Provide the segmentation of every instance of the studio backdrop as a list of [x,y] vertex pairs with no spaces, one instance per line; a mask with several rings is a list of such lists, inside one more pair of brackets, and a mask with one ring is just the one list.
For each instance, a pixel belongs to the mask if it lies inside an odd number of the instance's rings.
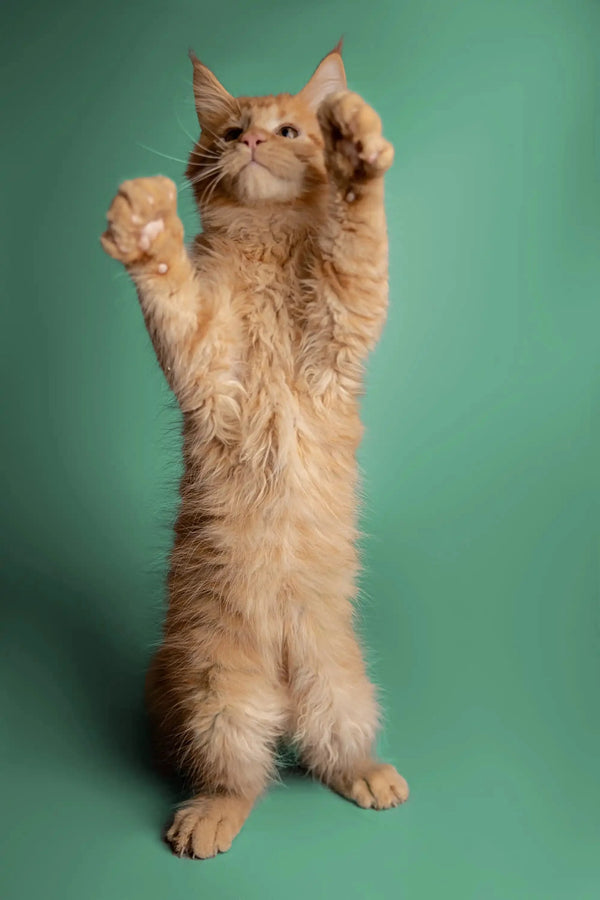
[[[411,900],[592,900],[600,895],[598,654],[598,382],[600,187],[598,174],[600,5],[592,0],[399,0],[303,2],[81,2],[6,4],[1,14],[2,178],[2,627],[2,896],[8,900],[124,900],[178,898],[407,898]],[[154,357],[132,283],[99,248],[107,207],[122,179],[161,173],[174,179],[188,239],[199,227],[183,171],[198,131],[191,86],[190,45],[234,95],[298,91],[342,33],[349,85],[378,109],[397,156],[385,183],[390,247],[390,310],[383,338],[370,359],[362,415],[362,572],[359,627],[385,712],[379,750],[408,778],[412,793],[406,806],[382,814],[357,809],[310,780],[286,773],[256,809],[229,854],[203,863],[175,859],[159,839],[178,790],[152,770],[143,705],[143,678],[164,617],[166,567],[180,471],[180,415]]]

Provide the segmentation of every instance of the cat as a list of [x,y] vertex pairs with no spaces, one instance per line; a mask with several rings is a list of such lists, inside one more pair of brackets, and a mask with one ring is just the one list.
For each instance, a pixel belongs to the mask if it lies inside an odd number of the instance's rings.
[[377,761],[372,752],[378,725],[378,705],[352,625],[357,573],[357,451],[362,431],[358,408],[366,357],[378,339],[387,311],[387,248],[383,177],[393,161],[393,146],[383,138],[380,119],[361,97],[347,89],[340,44],[323,59],[304,88],[296,95],[233,98],[192,52],[193,86],[200,131],[187,170],[204,228],[187,250],[176,211],[176,185],[162,176],[124,181],[107,213],[108,227],[101,239],[105,251],[125,265],[134,282],[156,355],[182,410],[184,470],[168,583],[169,597],[163,640],[147,674],[146,696],[160,758],[186,776],[197,794],[178,808],[165,838],[175,853],[205,859],[227,850],[274,772],[277,743],[285,738],[296,748],[302,765],[330,788],[364,808],[385,809],[406,801],[409,787],[393,766]]

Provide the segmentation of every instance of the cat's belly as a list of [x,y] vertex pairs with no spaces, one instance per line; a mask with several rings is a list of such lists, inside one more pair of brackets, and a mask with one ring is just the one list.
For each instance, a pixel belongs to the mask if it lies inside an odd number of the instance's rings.
[[350,596],[356,571],[356,466],[354,452],[358,437],[357,413],[320,409],[311,399],[279,386],[272,393],[265,390],[255,403],[247,404],[239,423],[239,439],[227,447],[215,440],[205,447],[196,465],[185,470],[179,532],[182,540],[176,555],[184,568],[193,563],[198,584],[214,585],[214,591],[244,611],[244,616],[262,612],[273,622],[292,604],[309,605],[326,596]]
[[[355,453],[362,432],[356,403],[347,396],[314,397],[298,386],[295,379],[292,349],[280,335],[272,334],[270,340],[263,327],[252,351],[234,371],[240,387],[231,405],[224,395],[223,404],[228,413],[226,440],[216,433],[209,441],[202,440],[202,419],[190,430],[185,459],[195,462],[189,473],[191,527],[196,531],[199,521],[206,523],[197,533],[199,555],[209,542],[214,559],[222,566],[228,593],[242,593],[249,608],[291,593],[313,594],[329,585],[331,592],[340,580],[349,585],[355,569],[356,468]],[[201,518],[193,510],[194,504],[201,508]]]
[[248,525],[255,522],[262,544],[270,554],[281,552],[291,564],[305,558],[319,546],[325,549],[332,540],[351,540],[354,536],[357,471],[355,453],[360,423],[337,411],[318,409],[311,399],[299,395],[286,385],[281,385],[270,395],[263,395],[256,409],[243,423],[240,446],[240,465],[237,475],[240,493],[247,501],[246,507],[235,510],[246,516]]

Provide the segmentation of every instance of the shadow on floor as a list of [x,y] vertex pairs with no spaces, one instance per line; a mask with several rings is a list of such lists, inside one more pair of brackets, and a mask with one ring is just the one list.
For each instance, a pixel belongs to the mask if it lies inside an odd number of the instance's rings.
[[[109,598],[91,582],[82,587],[63,574],[12,570],[3,579],[1,597],[3,626],[0,665],[3,684],[15,686],[8,694],[8,722],[17,753],[27,758],[28,767],[51,777],[54,767],[69,767],[71,771],[104,770],[148,783],[148,791],[157,793],[157,828],[165,828],[174,805],[190,796],[190,790],[180,779],[157,768],[153,757],[150,732],[144,706],[144,675],[152,653],[151,645],[159,636],[159,621],[150,621],[146,598],[121,604],[113,592]],[[293,752],[283,746],[278,753],[280,779],[288,784],[307,779]]]
[[113,596],[109,600],[92,584],[80,587],[61,574],[43,575],[26,571],[11,571],[4,576],[1,590],[2,640],[0,663],[3,684],[8,686],[6,718],[17,755],[42,772],[65,766],[122,771],[126,777],[148,781],[150,790],[157,790],[165,802],[163,819],[168,817],[170,806],[182,799],[181,783],[158,772],[153,761],[149,729],[144,706],[144,676],[151,654],[151,643],[159,633],[144,610],[141,629],[132,603],[121,609]]

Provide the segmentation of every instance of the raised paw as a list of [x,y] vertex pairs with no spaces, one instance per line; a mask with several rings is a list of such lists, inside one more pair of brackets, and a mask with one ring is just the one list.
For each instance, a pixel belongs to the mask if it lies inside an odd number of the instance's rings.
[[168,265],[167,259],[174,247],[180,247],[183,242],[183,227],[176,213],[176,186],[170,179],[161,176],[123,181],[107,213],[108,226],[101,238],[102,247],[110,256],[128,265],[147,259],[155,259],[161,256],[166,260],[158,265],[159,273],[163,265],[166,272]]
[[335,790],[361,807],[379,810],[391,808],[404,803],[409,797],[409,788],[407,782],[391,764],[373,763],[360,774],[346,780],[341,779],[332,785]]
[[378,115],[358,94],[348,91],[341,91],[328,96],[319,107],[318,118],[325,142],[326,160],[335,177],[349,183],[355,180],[362,181],[383,175],[391,166],[394,155],[394,148],[382,135],[381,121]]
[[224,796],[199,796],[176,811],[173,822],[165,835],[165,839],[176,855],[204,859],[214,857],[217,853],[228,851],[234,838],[239,832],[252,806],[252,801],[241,798],[222,795]]

